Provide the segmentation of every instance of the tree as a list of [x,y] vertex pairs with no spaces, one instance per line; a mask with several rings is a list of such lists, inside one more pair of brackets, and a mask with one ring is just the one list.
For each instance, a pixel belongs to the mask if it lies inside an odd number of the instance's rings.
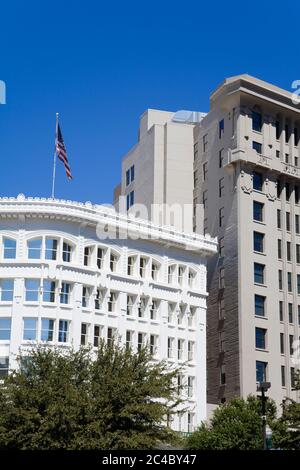
[[165,362],[154,363],[148,349],[144,348],[136,354],[114,342],[108,345],[102,341],[96,353],[88,349],[72,350],[63,351],[40,346],[30,351],[29,359],[21,355],[19,359],[20,367],[6,378],[0,389],[0,449],[151,449],[159,442],[171,442],[175,435],[164,423],[166,416],[175,412],[181,403],[175,379],[179,372],[176,368],[171,371]]
[[[256,397],[250,395],[246,400],[242,398],[235,398],[228,403],[222,405],[214,411],[212,419],[210,423],[202,423],[200,427],[187,439],[186,446],[188,449],[211,450],[255,450],[264,448],[263,447],[261,408],[261,401]],[[274,421],[276,413],[276,407],[274,402],[269,399],[267,403],[267,420],[270,424]]]

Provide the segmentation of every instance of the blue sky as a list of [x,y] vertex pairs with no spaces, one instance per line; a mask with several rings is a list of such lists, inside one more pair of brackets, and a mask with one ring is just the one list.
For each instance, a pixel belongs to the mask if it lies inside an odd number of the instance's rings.
[[0,196],[14,196],[21,192],[33,196],[50,197],[55,127],[55,113],[60,112],[60,121],[74,178],[72,182],[67,182],[62,164],[58,164],[56,196],[62,198],[99,203],[111,202],[113,188],[119,180],[121,158],[136,141],[139,117],[146,108],[156,108],[174,111],[181,109],[207,111],[209,94],[225,77],[241,73],[248,73],[290,90],[292,81],[300,78],[299,57],[299,28],[295,3],[289,0],[282,3],[255,1],[245,4],[240,2],[160,1],[103,2],[98,0],[72,1],[55,0],[31,1],[11,0],[0,5],[0,79],[7,83],[7,105],[0,105]]

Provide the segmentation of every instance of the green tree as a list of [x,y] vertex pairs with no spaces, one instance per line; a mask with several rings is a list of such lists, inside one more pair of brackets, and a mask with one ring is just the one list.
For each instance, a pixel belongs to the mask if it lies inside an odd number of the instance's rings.
[[[222,405],[215,410],[210,423],[202,423],[200,427],[187,439],[186,446],[188,449],[211,450],[257,450],[263,448],[261,408],[261,402],[257,397],[249,395],[246,400],[241,398],[235,398],[228,403]],[[275,420],[276,412],[276,408],[275,404],[272,400],[268,400],[267,405],[267,421],[271,424]]]
[[165,362],[154,363],[147,347],[136,353],[114,342],[108,345],[102,341],[96,353],[86,349],[62,351],[58,349],[54,350],[40,346],[30,351],[29,359],[19,356],[20,367],[6,378],[0,389],[0,449],[151,449],[159,442],[172,442],[176,435],[164,424],[165,417],[175,412],[181,403],[175,379],[180,370],[171,371]]

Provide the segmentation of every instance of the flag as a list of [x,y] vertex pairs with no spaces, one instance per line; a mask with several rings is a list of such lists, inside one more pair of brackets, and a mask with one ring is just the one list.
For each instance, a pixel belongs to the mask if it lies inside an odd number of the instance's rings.
[[56,144],[56,151],[59,158],[64,164],[66,173],[68,179],[72,180],[72,176],[70,167],[67,156],[66,148],[63,139],[59,123],[57,123]]

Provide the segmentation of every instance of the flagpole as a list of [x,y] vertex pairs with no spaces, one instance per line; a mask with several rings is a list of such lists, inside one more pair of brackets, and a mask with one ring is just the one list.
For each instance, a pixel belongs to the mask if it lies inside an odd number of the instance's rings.
[[54,155],[53,170],[53,174],[52,185],[52,189],[51,198],[54,199],[55,195],[55,186],[56,170],[57,152],[56,148],[56,144],[58,128],[58,121],[59,113],[56,113],[56,128],[55,147]]

